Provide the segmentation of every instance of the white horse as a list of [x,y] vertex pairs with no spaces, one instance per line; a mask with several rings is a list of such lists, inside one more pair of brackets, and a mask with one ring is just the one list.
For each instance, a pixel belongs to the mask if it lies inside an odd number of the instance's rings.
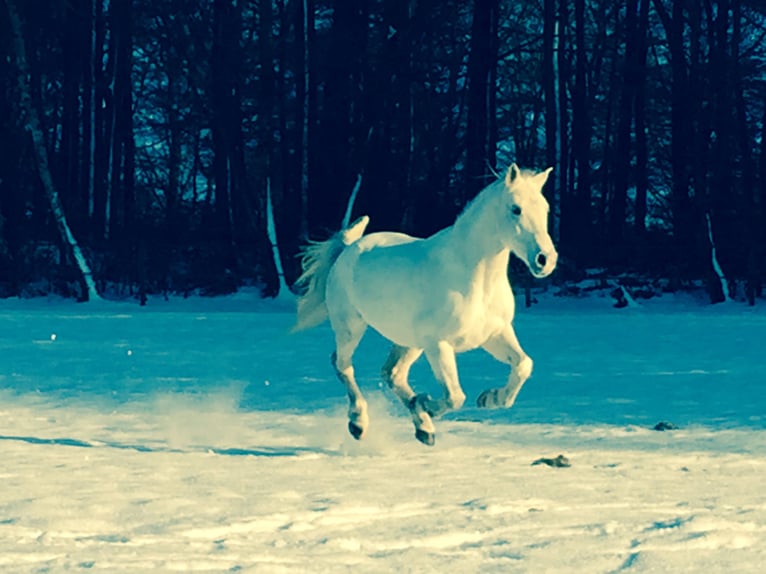
[[[511,407],[534,365],[519,343],[512,326],[515,304],[507,273],[510,252],[522,259],[535,277],[542,278],[553,272],[558,256],[547,230],[549,206],[541,191],[552,168],[536,173],[520,169],[512,163],[505,176],[488,186],[469,204],[453,225],[423,240],[396,232],[380,232],[362,236],[370,219],[365,215],[327,241],[312,243],[303,251],[303,272],[298,283],[306,290],[299,300],[295,331],[315,326],[329,318],[337,344],[331,359],[339,379],[345,386],[350,400],[348,429],[355,439],[363,438],[369,424],[367,404],[355,380],[352,356],[369,324],[394,344],[382,371],[382,377],[411,413],[418,440],[430,446],[436,441],[432,417],[462,406],[466,398],[458,379],[455,354],[481,347],[498,360],[512,366],[506,386],[483,391],[476,402],[482,407]],[[408,383],[409,369],[424,352],[445,396],[435,399],[426,394],[416,394]]]

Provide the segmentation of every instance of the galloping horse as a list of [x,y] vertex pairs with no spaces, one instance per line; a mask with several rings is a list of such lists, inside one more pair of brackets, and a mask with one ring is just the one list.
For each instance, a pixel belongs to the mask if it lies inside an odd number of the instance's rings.
[[[505,386],[482,392],[476,401],[480,407],[511,407],[533,368],[532,359],[521,348],[512,326],[515,304],[507,273],[510,252],[522,259],[536,278],[547,277],[555,268],[558,256],[547,230],[549,206],[541,191],[552,168],[538,173],[520,169],[513,163],[505,175],[487,187],[466,207],[454,224],[425,239],[394,232],[378,232],[363,236],[370,218],[364,216],[326,241],[309,244],[302,254],[303,273],[298,282],[305,290],[299,300],[295,330],[316,326],[329,317],[337,345],[331,361],[341,382],[345,385],[350,400],[348,429],[355,439],[363,438],[369,424],[367,404],[355,379],[351,358],[367,327],[371,326],[394,344],[381,372],[384,380],[410,411],[418,440],[432,446],[436,440],[432,418],[462,406],[466,398],[458,379],[455,354],[480,347],[512,368]],[[443,399],[415,393],[407,381],[410,367],[424,352],[436,379],[444,389]]]

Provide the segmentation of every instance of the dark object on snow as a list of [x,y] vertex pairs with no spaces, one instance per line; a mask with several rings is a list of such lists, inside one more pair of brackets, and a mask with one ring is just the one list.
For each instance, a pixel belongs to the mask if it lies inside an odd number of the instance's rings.
[[616,308],[623,308],[627,307],[629,303],[625,295],[624,289],[622,286],[618,286],[618,287],[611,291],[610,296],[616,300],[613,306]]
[[676,425],[670,422],[664,421],[659,421],[652,429],[656,431],[677,430],[678,428]]
[[570,467],[571,465],[569,459],[561,454],[554,458],[542,458],[538,459],[532,463],[532,466],[543,464],[547,465],[551,467],[562,468]]

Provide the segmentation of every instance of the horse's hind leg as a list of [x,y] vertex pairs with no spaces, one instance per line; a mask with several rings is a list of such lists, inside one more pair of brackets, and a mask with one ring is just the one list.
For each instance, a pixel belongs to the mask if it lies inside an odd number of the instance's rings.
[[340,381],[345,385],[349,401],[348,415],[349,419],[348,430],[355,439],[361,439],[368,427],[369,422],[366,402],[355,379],[353,366],[351,361],[353,354],[365,332],[367,326],[360,316],[355,315],[350,317],[345,317],[343,321],[331,318],[332,327],[335,333],[336,343],[336,350],[332,355],[331,360]]

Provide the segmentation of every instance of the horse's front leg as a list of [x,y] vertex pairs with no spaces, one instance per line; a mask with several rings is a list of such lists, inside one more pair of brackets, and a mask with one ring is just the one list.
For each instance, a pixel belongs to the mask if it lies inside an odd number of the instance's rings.
[[409,384],[408,377],[411,366],[423,353],[422,349],[405,347],[394,345],[382,369],[382,378],[402,402],[410,411],[416,431],[416,438],[427,445],[434,445],[435,431],[431,417],[427,409],[423,404],[425,395],[416,395]]
[[511,366],[511,371],[507,383],[504,387],[486,390],[480,394],[477,400],[478,407],[493,408],[508,408],[513,405],[522,386],[532,373],[533,361],[523,350],[520,345],[512,326],[510,324],[502,333],[491,338],[482,347],[498,360]]
[[[442,341],[430,349],[426,349],[425,353],[435,377],[444,389],[444,397],[440,399],[427,398],[422,401],[432,416],[438,416],[449,410],[459,409],[464,403],[466,397],[460,385],[459,381],[454,348],[448,343]],[[417,395],[421,397],[425,395]]]
[[446,342],[440,342],[432,347],[426,349],[425,353],[435,377],[444,389],[444,397],[436,400],[425,394],[413,395],[408,404],[416,426],[416,437],[425,444],[432,445],[435,441],[435,431],[432,424],[418,425],[419,421],[424,422],[430,422],[431,418],[439,416],[447,411],[460,408],[465,401],[465,395],[460,385],[458,376],[454,348]]

